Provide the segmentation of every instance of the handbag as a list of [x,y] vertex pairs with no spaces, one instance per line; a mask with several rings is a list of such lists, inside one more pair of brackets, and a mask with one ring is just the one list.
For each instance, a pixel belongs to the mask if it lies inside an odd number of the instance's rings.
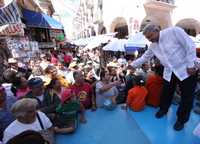
[[37,118],[39,122],[40,126],[42,130],[38,132],[43,136],[43,137],[45,140],[49,142],[49,144],[55,144],[55,140],[54,133],[53,131],[48,129],[44,129],[44,126],[38,113],[37,114]]

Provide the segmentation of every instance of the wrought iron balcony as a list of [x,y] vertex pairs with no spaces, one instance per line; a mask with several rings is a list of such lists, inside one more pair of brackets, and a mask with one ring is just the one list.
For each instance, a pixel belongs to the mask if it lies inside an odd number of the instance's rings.
[[176,1],[174,0],[146,0],[146,2],[144,4],[145,9],[149,8],[158,9],[167,10],[171,10],[175,8],[176,7],[174,3]]
[[175,4],[175,0],[146,0],[146,2],[156,1],[160,2],[174,5]]

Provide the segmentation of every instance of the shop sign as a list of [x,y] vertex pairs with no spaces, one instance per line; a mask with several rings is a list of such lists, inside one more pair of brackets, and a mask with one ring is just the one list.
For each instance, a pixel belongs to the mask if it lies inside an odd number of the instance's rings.
[[64,34],[62,30],[53,29],[51,30],[50,31],[50,36],[51,38],[55,38],[56,40],[63,41],[65,40],[65,38]]
[[39,48],[43,49],[46,48],[52,48],[56,47],[56,44],[52,42],[39,42],[41,43],[37,43],[39,44]]
[[24,36],[24,29],[25,25],[21,23],[16,23],[12,24],[7,24],[0,27],[0,36]]

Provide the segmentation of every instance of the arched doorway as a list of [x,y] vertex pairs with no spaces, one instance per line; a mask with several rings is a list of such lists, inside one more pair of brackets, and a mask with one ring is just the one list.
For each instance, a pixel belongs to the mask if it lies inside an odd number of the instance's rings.
[[177,22],[176,26],[178,26],[184,29],[186,33],[190,35],[195,37],[196,35],[200,33],[200,22],[199,21],[194,19],[189,18],[187,19],[183,19]]
[[112,32],[117,32],[116,37],[121,39],[126,38],[126,35],[127,37],[129,33],[128,32],[128,26],[126,20],[122,17],[118,17],[114,19],[111,25],[110,30]]

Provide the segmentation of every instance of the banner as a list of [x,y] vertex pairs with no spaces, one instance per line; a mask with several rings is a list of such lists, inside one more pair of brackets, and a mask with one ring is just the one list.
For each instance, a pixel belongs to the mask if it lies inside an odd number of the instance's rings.
[[17,23],[13,24],[8,24],[1,26],[0,27],[0,36],[16,36],[16,35],[20,36],[24,36],[24,31],[25,25],[21,23]]

